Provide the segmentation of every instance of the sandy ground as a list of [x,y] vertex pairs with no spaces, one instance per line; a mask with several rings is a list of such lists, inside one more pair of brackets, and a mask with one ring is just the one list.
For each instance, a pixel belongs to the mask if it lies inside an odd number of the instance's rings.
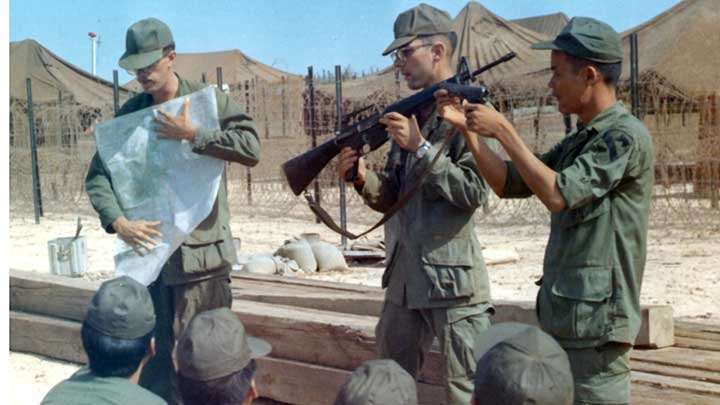
[[[668,229],[651,229],[649,234],[648,255],[641,300],[643,304],[667,304],[673,306],[675,317],[720,325],[720,232]],[[479,225],[476,231],[488,254],[514,249],[519,255],[519,260],[512,263],[488,266],[494,299],[513,300],[533,300],[538,288],[533,282],[539,278],[548,229],[546,225],[488,226]],[[10,213],[10,254],[8,259],[10,268],[43,272],[49,272],[47,241],[62,236],[73,236],[77,215],[48,213],[37,226],[31,215]],[[328,242],[339,243],[339,237],[319,224],[307,220],[246,215],[235,216],[231,225],[234,234],[242,239],[242,253],[248,254],[273,251],[287,239],[305,232],[317,232]],[[37,403],[53,385],[70,375],[78,366],[29,355],[10,353],[10,403]],[[80,214],[84,227],[82,233],[88,240],[88,278],[105,278],[111,275],[116,240],[114,236],[104,233],[94,215]],[[358,267],[349,271],[315,274],[307,277],[379,286],[382,267]],[[358,230],[366,226],[350,223],[351,230]],[[383,237],[380,230],[370,236],[376,239]]]

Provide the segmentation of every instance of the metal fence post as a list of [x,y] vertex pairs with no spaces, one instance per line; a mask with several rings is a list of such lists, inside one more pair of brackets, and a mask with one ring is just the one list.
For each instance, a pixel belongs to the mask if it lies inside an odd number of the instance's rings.
[[[341,65],[335,65],[336,102],[336,136],[340,135],[342,124],[342,82]],[[346,195],[346,188],[345,179],[339,176],[338,181],[340,196],[340,216],[341,228],[347,231]],[[342,234],[341,243],[344,250],[347,249],[347,237]]]
[[639,90],[638,84],[639,79],[638,62],[638,37],[636,32],[633,32],[630,36],[630,82],[631,106],[632,114],[639,119],[643,119],[640,115]]
[[26,78],[27,100],[27,110],[31,152],[32,180],[33,202],[34,207],[35,223],[39,225],[39,218],[43,216],[42,207],[42,202],[37,153],[37,149],[35,125],[34,116],[32,94],[31,78]]
[[[309,104],[309,122],[311,141],[311,147],[314,148],[317,146],[317,135],[315,118],[315,96],[314,81],[313,66],[308,66],[308,82]],[[320,182],[317,177],[314,181],[314,195],[315,201],[319,204],[321,203]],[[320,218],[316,216],[316,224],[321,222]]]
[[119,91],[118,76],[118,72],[117,70],[113,70],[113,99],[114,113],[116,116],[119,110]]

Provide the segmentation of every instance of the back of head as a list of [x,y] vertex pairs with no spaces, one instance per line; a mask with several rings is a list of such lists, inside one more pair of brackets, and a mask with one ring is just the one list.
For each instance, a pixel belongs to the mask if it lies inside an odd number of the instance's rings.
[[178,340],[176,353],[181,392],[184,403],[189,405],[210,403],[217,404],[240,404],[247,396],[251,388],[256,368],[255,359],[267,355],[272,349],[267,342],[247,335],[241,322],[229,308],[220,308],[200,313],[194,317]]
[[152,300],[145,286],[126,276],[123,276],[103,283],[92,299],[81,332],[83,346],[87,354],[91,371],[100,376],[130,377],[138,368],[142,360],[148,353],[155,325],[155,314]]
[[476,373],[474,394],[475,398],[481,399],[483,404],[517,405],[529,403],[541,405],[569,405],[573,403],[574,387],[570,366],[566,353],[553,338],[534,326],[514,323],[501,323],[494,326],[484,334],[476,349],[478,360]]
[[416,383],[412,376],[393,360],[383,359],[367,361],[353,372],[348,381],[344,384],[335,400],[335,405],[417,405]]

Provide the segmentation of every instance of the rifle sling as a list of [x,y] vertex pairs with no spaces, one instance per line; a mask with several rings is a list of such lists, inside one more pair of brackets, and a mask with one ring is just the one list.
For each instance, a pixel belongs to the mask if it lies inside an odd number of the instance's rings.
[[357,239],[373,231],[384,224],[396,213],[405,206],[421,187],[437,161],[442,155],[453,137],[457,135],[455,128],[449,128],[446,136],[441,148],[429,165],[411,188],[401,195],[393,205],[376,224],[358,235],[342,229],[322,207],[315,200],[310,193],[306,190],[304,195],[312,212],[329,228],[339,234],[353,240]]

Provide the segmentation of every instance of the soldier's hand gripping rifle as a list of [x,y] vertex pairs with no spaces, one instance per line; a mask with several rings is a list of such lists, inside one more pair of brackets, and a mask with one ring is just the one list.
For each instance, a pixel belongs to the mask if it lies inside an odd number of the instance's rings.
[[[461,58],[458,68],[458,73],[450,79],[433,85],[413,95],[393,103],[384,110],[347,127],[341,129],[339,135],[304,153],[285,162],[282,168],[291,189],[295,195],[299,195],[334,157],[345,147],[350,147],[355,150],[362,156],[382,146],[389,138],[384,125],[379,123],[379,119],[385,114],[391,112],[397,112],[407,117],[417,113],[429,105],[435,103],[434,93],[438,90],[443,89],[454,95],[473,103],[484,103],[489,95],[487,88],[483,86],[471,86],[470,84],[479,74],[515,57],[515,53],[511,52],[471,73],[465,58]],[[357,161],[354,166],[346,175],[346,181],[353,181],[357,174]]]

